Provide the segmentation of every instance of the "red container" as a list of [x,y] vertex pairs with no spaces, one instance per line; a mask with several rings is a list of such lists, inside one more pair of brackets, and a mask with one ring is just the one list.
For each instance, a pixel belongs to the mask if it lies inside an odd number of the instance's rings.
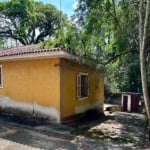
[[123,111],[128,112],[138,112],[140,107],[139,102],[140,104],[140,94],[138,93],[134,93],[129,92],[125,93],[122,93],[122,107]]

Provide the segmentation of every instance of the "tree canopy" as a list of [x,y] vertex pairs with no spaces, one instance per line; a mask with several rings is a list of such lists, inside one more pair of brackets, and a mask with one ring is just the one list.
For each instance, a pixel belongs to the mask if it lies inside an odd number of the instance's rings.
[[[90,49],[95,52],[95,51],[99,51],[99,62],[106,66],[106,74],[107,82],[105,83],[111,84],[111,88],[114,92],[119,91],[129,91],[140,92],[141,90],[140,74],[139,57],[139,46],[138,41],[139,43],[138,32],[138,2],[135,0],[129,1],[131,0],[125,0],[127,1],[121,0],[120,1],[114,0],[96,0],[92,1],[88,0],[79,0],[78,6],[74,15],[73,18],[78,26],[82,27],[82,31],[86,33],[87,40],[85,46],[89,41]],[[84,49],[85,52],[90,50]]]
[[[73,17],[72,18],[72,23],[69,23],[69,26],[63,25],[63,27],[56,37],[45,42],[45,46],[66,46],[74,52],[76,52],[84,62],[86,58],[87,63],[91,63],[97,66],[105,65],[106,80],[105,84],[110,87],[110,92],[123,92],[127,91],[138,92],[142,92],[141,81],[140,67],[139,52],[139,18],[139,2],[135,0],[98,0],[90,1],[92,0],[79,0],[78,4]],[[147,75],[150,74],[149,63],[150,61],[149,56],[149,46],[147,43],[147,48],[148,50],[145,55],[146,57],[146,66]],[[150,86],[150,79],[148,76],[148,86]],[[143,1],[144,6],[143,11],[145,8],[145,2]],[[150,36],[150,33],[147,34]]]
[[1,8],[0,15],[0,36],[3,37],[12,39],[20,42],[21,44],[26,45],[34,43],[38,43],[42,41],[44,41],[45,38],[53,36],[57,31],[60,27],[60,23],[61,19],[59,18],[65,18],[61,13],[60,11],[56,9],[53,5],[49,4],[44,4],[41,2],[34,2],[34,0],[10,0],[12,1],[0,2],[0,10]]

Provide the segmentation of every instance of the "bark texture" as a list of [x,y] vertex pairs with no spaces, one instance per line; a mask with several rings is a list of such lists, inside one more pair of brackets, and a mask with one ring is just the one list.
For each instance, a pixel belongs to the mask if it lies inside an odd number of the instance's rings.
[[146,47],[148,40],[148,35],[147,37],[149,23],[150,15],[150,0],[147,0],[146,5],[146,12],[143,13],[144,8],[143,7],[143,2],[144,1],[140,0],[139,5],[139,47],[140,53],[139,51],[140,57],[140,61],[141,77],[142,84],[143,96],[145,105],[146,113],[147,113],[149,126],[150,126],[150,102],[148,88],[148,83],[146,69],[146,54],[145,56],[147,48]]

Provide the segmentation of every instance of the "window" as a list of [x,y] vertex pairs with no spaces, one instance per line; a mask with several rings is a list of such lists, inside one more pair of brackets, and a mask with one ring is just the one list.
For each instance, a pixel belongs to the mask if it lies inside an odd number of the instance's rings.
[[3,83],[2,74],[2,65],[0,65],[0,87],[3,87]]
[[89,78],[87,73],[79,73],[77,76],[77,98],[81,99],[80,98],[88,97],[89,95]]

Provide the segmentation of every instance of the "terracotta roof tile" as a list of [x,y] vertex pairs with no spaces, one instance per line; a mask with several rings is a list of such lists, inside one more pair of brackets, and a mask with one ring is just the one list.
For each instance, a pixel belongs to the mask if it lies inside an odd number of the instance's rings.
[[32,54],[36,53],[49,52],[60,51],[64,51],[68,52],[69,51],[65,48],[61,48],[59,47],[57,48],[43,49],[38,48],[37,45],[28,45],[26,46],[20,46],[12,48],[0,50],[0,57],[9,56],[19,55],[28,54],[32,53]]
[[55,57],[59,58],[74,59],[76,59],[76,56],[72,54],[67,50],[69,49],[58,47],[57,48],[43,49],[40,48],[36,45],[28,45],[26,46],[20,46],[12,48],[0,50],[0,61],[14,60],[17,59],[24,59],[41,58],[57,58]]

